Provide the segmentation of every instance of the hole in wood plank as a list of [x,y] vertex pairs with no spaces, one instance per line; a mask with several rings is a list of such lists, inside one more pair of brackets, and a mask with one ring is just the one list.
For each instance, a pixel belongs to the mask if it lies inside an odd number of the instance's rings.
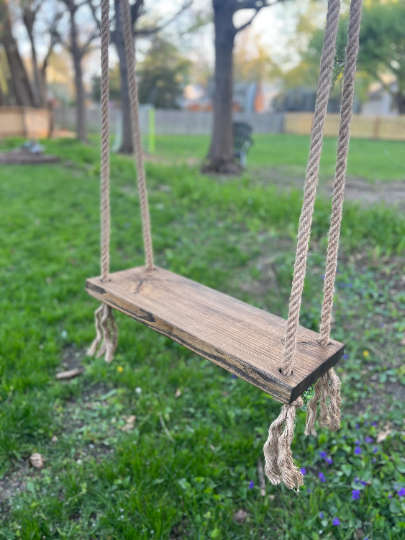
[[290,377],[293,375],[293,371],[292,369],[289,375],[284,375],[282,371],[282,370],[281,366],[278,370],[281,375],[285,377]]

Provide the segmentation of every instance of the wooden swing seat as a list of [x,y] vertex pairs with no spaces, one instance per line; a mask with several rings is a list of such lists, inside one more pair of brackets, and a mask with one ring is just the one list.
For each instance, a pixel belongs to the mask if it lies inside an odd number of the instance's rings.
[[285,403],[291,403],[322,375],[339,361],[344,351],[344,345],[332,339],[326,347],[318,344],[319,334],[299,326],[292,376],[287,377],[279,373],[283,355],[286,321],[278,317],[164,269],[157,268],[147,271],[144,266],[110,274],[110,281],[103,283],[99,277],[88,279],[86,283],[86,291],[92,296],[179,343],[203,357],[217,364]]

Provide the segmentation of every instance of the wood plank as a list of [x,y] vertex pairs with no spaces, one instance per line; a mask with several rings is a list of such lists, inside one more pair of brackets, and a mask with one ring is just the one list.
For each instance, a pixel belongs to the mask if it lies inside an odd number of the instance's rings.
[[299,326],[297,346],[292,375],[286,378],[279,371],[283,357],[286,321],[278,317],[164,269],[158,268],[147,272],[144,266],[111,274],[109,282],[103,283],[99,277],[86,280],[86,291],[92,296],[178,342],[203,357],[217,364],[270,394],[283,403],[291,403],[325,372],[339,361],[344,352],[344,345],[332,339],[325,348],[318,343],[319,334]]

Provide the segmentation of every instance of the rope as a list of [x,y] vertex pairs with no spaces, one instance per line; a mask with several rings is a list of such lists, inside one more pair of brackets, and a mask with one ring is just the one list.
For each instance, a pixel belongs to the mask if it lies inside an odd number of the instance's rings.
[[320,332],[321,336],[321,344],[326,346],[329,341],[331,326],[334,287],[337,265],[337,261],[342,215],[349,144],[350,134],[350,124],[353,108],[354,88],[356,69],[356,64],[359,46],[359,38],[362,7],[362,0],[352,0],[350,8],[350,16],[344,76],[341,113],[338,142],[337,159],[333,189],[331,220],[328,243],[327,258],[324,285],[324,296],[322,308]]
[[110,215],[109,182],[110,167],[109,160],[109,42],[110,38],[109,19],[109,0],[103,0],[101,4],[101,22],[100,26],[101,40],[101,167],[100,171],[101,181],[101,281],[105,282],[109,280],[109,254],[110,232]]
[[[339,1],[329,0],[325,38],[322,54],[316,106],[311,134],[311,146],[307,169],[303,206],[300,218],[295,265],[286,334],[282,371],[283,375],[290,375],[295,347],[306,267],[306,263],[317,185],[324,124],[329,94],[331,70],[335,47],[339,12]],[[352,114],[357,55],[358,55],[362,0],[351,0],[349,25],[337,155],[337,160],[333,190],[331,221],[329,234],[321,322],[321,345],[326,346],[329,340],[334,287],[344,195],[345,181],[350,134],[350,122]],[[293,438],[296,408],[303,406],[300,398],[290,405],[284,405],[279,416],[270,426],[268,439],[263,447],[266,461],[266,475],[273,484],[283,483],[289,488],[298,490],[303,483],[303,476],[293,462],[290,446]],[[318,401],[320,405],[320,425],[336,432],[340,425],[340,381],[332,368],[319,378],[315,386],[315,396],[308,402],[305,435],[316,435],[315,425]]]
[[[109,25],[109,0],[102,0],[101,7],[101,22],[100,26],[101,40],[101,167],[100,171],[101,189],[101,282],[109,281],[109,258],[110,224],[109,177],[110,172],[109,159],[109,55],[108,49],[110,36]],[[114,319],[112,308],[103,303],[95,312],[96,337],[88,350],[87,355],[100,357],[104,354],[106,362],[111,362],[118,344],[118,331]]]
[[153,252],[151,230],[145,174],[143,159],[139,114],[138,92],[135,71],[135,55],[132,31],[130,7],[128,0],[120,0],[122,28],[123,27],[125,49],[127,61],[127,71],[130,99],[132,137],[133,145],[135,150],[139,195],[140,199],[142,226],[147,271],[154,269]]
[[300,470],[294,465],[292,455],[291,448],[294,432],[296,409],[303,406],[303,398],[299,398],[290,405],[283,405],[280,415],[270,426],[268,438],[263,448],[265,460],[265,472],[271,483],[276,486],[282,482],[290,489],[296,488],[299,492],[299,487],[303,485],[303,476]]
[[[357,55],[359,48],[359,40],[362,6],[362,0],[351,0],[343,90],[337,154],[337,161],[334,180],[330,229],[329,234],[324,287],[324,296],[322,308],[320,333],[321,333],[320,343],[325,346],[328,344],[330,336],[334,289],[343,206],[346,174],[350,135],[350,121],[352,116]],[[334,431],[340,427],[340,381],[332,368],[318,380],[315,386],[315,396],[309,401],[307,409],[306,434],[316,435],[315,424],[317,413],[317,404],[320,403],[320,425]]]
[[311,143],[305,182],[303,204],[300,218],[296,253],[285,340],[285,349],[281,369],[283,375],[288,376],[292,374],[292,365],[295,349],[301,303],[305,277],[306,265],[316,192],[323,139],[324,126],[329,98],[339,16],[340,0],[329,0],[324,42],[322,51],[315,111],[311,133]]
[[[318,400],[320,403],[320,425],[332,431],[337,431],[340,426],[340,407],[341,403],[340,392],[340,381],[332,367],[329,371],[320,377],[315,385],[315,396],[307,403],[307,411],[305,435],[312,435],[316,436],[315,423],[317,415],[317,408]],[[329,399],[329,406],[328,403],[328,397]]]

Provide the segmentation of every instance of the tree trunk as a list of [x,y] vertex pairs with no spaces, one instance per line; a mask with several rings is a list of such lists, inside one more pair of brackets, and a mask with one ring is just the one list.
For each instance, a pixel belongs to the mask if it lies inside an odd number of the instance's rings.
[[34,106],[34,100],[32,90],[28,76],[17,47],[17,43],[12,33],[11,22],[7,3],[1,2],[0,14],[2,22],[1,42],[3,43],[6,54],[11,76],[12,89],[16,104],[20,106],[30,107]]
[[26,28],[30,43],[31,49],[32,63],[34,79],[33,89],[32,87],[33,92],[34,102],[36,107],[46,107],[46,98],[44,94],[41,78],[41,76],[38,64],[36,49],[33,33],[33,31],[36,15],[36,11],[31,11],[27,5],[27,8],[24,12],[23,17],[23,21]]
[[115,0],[116,26],[114,35],[115,39],[114,41],[116,46],[119,60],[119,66],[121,86],[121,99],[122,121],[122,143],[119,152],[125,154],[133,154],[134,150],[133,145],[130,107],[130,103],[127,68],[127,63],[120,10],[120,4],[119,0]]
[[399,114],[404,115],[405,113],[405,94],[400,92],[398,92],[395,97],[395,99],[397,106]]
[[232,105],[233,99],[233,51],[236,32],[232,20],[233,14],[231,2],[224,2],[220,0],[214,0],[215,50],[215,79],[213,131],[210,149],[207,162],[203,167],[203,172],[212,172],[233,174],[241,172],[241,166],[235,162],[233,155]]
[[76,94],[76,124],[77,138],[84,143],[88,142],[86,128],[85,92],[83,81],[83,75],[81,62],[82,58],[82,54],[78,42],[78,36],[76,22],[75,20],[76,6],[72,5],[70,10],[71,26],[71,51],[74,69]]
[[32,60],[33,65],[34,83],[34,88],[33,86],[34,94],[34,100],[36,107],[46,107],[46,99],[43,86],[42,85],[40,70],[39,70],[36,52],[35,44],[33,39],[33,35],[29,33],[29,37],[31,46]]

